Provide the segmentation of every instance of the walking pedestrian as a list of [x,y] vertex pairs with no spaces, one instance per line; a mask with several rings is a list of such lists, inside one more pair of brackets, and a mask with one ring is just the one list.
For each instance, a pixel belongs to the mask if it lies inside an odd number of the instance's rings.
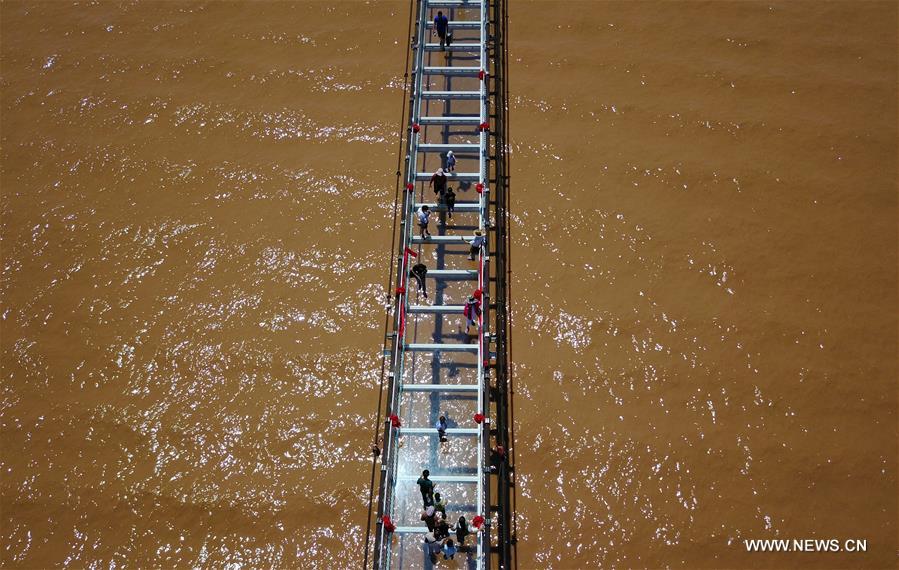
[[433,490],[434,488],[433,482],[428,478],[430,474],[429,470],[423,470],[422,475],[417,481],[418,486],[419,485],[424,507],[432,506],[434,502]]
[[454,172],[457,161],[453,151],[449,150],[447,153],[446,160],[447,172]]
[[448,214],[449,219],[453,219],[453,213],[456,200],[456,195],[451,187],[447,187],[446,191],[444,195],[444,201]]
[[435,502],[434,507],[437,512],[441,513],[444,518],[446,517],[446,504],[442,497],[441,497],[440,493],[435,493],[434,496]]
[[435,427],[437,428],[439,438],[440,442],[447,442],[446,433],[447,425],[447,421],[445,416],[441,415],[438,420]]
[[470,295],[463,309],[463,314],[466,319],[466,332],[471,325],[477,326],[478,318],[481,314],[480,301],[474,295]]
[[465,518],[464,516],[460,516],[458,521],[454,528],[456,534],[456,538],[458,543],[460,547],[464,546],[465,540],[467,536],[470,532]]
[[476,230],[473,239],[468,242],[470,246],[470,250],[468,258],[470,260],[475,260],[475,257],[480,254],[481,250],[486,244],[486,238],[481,230]]
[[427,205],[422,205],[417,213],[418,217],[418,221],[420,229],[421,239],[427,239],[431,237],[428,227],[429,219],[431,212]]
[[442,540],[450,537],[450,530],[449,526],[447,522],[443,517],[438,514],[436,518],[434,533],[435,538]]
[[430,532],[434,532],[436,526],[436,522],[435,518],[436,508],[433,506],[428,506],[423,510],[421,515],[420,520],[424,521],[427,527]]
[[436,538],[432,532],[425,533],[424,546],[425,552],[429,557],[432,564],[437,564],[437,555],[441,550],[441,543]]
[[437,195],[438,202],[442,202],[444,193],[446,192],[447,178],[443,168],[438,168],[436,172],[432,176],[429,183],[429,186],[433,186],[436,197]]
[[447,17],[443,15],[442,11],[438,11],[437,15],[434,19],[434,29],[432,30],[432,34],[436,31],[440,39],[440,45],[442,50],[445,50],[447,35],[449,21]]
[[410,277],[412,277],[416,280],[419,290],[423,293],[424,299],[428,298],[426,287],[426,280],[427,268],[425,264],[418,262],[417,264],[413,265],[410,271]]
[[452,539],[447,539],[444,544],[443,549],[443,554],[444,560],[449,559],[453,559],[455,554],[457,553],[457,548],[456,548]]

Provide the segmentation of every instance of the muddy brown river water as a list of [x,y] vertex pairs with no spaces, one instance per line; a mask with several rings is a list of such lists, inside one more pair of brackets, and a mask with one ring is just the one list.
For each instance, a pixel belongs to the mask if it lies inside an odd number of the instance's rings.
[[[395,158],[407,40],[407,2],[3,2],[0,6],[0,215],[0,328],[0,474],[0,564],[9,568],[358,568],[361,564],[368,496],[369,446],[377,396],[384,284],[389,256]],[[515,394],[519,563],[520,568],[892,568],[897,561],[897,2],[537,2],[515,1],[510,20]],[[745,539],[866,539],[867,553],[748,553]]]

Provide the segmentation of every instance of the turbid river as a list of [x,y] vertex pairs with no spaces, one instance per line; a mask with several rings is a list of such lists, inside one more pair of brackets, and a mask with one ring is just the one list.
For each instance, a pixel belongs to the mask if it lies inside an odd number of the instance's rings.
[[[407,48],[408,2],[45,2],[0,4],[1,173],[0,379],[0,565],[10,568],[359,568],[368,502],[370,428],[377,398],[384,283],[389,259],[397,133],[402,121],[402,77]],[[510,22],[515,394],[519,568],[890,568],[897,554],[897,2],[530,2],[515,0]],[[745,539],[866,539],[867,553],[748,553]]]

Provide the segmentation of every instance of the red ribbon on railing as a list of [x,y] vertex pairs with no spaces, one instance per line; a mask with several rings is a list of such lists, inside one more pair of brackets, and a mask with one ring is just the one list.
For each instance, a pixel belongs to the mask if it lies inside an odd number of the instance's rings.
[[406,186],[407,191],[414,191],[414,184],[412,183],[408,183]]
[[477,424],[481,424],[485,419],[484,415],[480,413],[476,413],[475,415],[474,413],[474,420]]
[[480,530],[480,528],[484,525],[485,521],[484,517],[480,515],[476,515],[472,520],[472,524],[476,529]]
[[489,122],[484,122],[479,125],[479,130],[482,131],[489,131]]
[[394,414],[389,416],[389,419],[391,424],[394,428],[398,428],[401,427],[401,422],[397,415]]
[[481,194],[484,190],[484,184],[480,183],[477,183],[475,187],[477,193]]
[[486,75],[486,71],[482,69],[481,69],[478,74],[479,80],[483,81],[485,79]]
[[412,129],[414,133],[416,133],[420,132],[420,127],[417,123],[413,123],[412,125]]
[[391,518],[387,515],[382,515],[382,523],[385,531],[389,533],[395,532],[396,526],[392,522]]

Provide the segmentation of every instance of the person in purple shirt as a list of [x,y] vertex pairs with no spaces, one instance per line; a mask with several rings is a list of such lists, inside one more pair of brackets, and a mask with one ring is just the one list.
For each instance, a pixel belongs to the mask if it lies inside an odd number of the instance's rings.
[[449,21],[447,17],[443,15],[442,11],[438,11],[437,15],[434,19],[434,29],[440,38],[440,45],[442,50],[445,50],[448,28]]

